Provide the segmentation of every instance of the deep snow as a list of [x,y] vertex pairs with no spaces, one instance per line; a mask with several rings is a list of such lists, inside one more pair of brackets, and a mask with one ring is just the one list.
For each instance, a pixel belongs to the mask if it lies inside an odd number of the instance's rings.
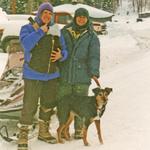
[[[149,95],[150,87],[150,25],[150,19],[146,19],[142,22],[137,23],[135,17],[130,16],[126,17],[121,16],[117,16],[113,18],[113,22],[108,22],[108,35],[99,36],[101,43],[101,76],[100,78],[101,86],[104,87],[108,86],[113,88],[113,92],[109,97],[109,101],[104,115],[101,120],[102,120],[102,130],[104,141],[104,145],[100,145],[97,138],[96,130],[94,124],[90,126],[88,134],[88,138],[91,146],[84,148],[82,140],[73,140],[64,144],[54,144],[56,145],[47,144],[37,140],[36,138],[30,141],[30,148],[33,150],[42,150],[40,149],[49,150],[63,150],[61,149],[70,150],[94,150],[92,149],[99,150],[97,149],[106,150],[148,150],[150,146],[150,141],[149,143],[150,135],[150,93]],[[16,144],[9,144],[0,139],[0,150],[16,150]],[[52,119],[53,123],[51,127],[52,133],[56,136],[56,129],[58,126],[58,121],[54,116]],[[89,93],[91,96],[91,89],[96,86],[94,82],[92,82]],[[73,125],[71,128],[71,133],[73,133]],[[0,60],[0,64],[3,62]]]

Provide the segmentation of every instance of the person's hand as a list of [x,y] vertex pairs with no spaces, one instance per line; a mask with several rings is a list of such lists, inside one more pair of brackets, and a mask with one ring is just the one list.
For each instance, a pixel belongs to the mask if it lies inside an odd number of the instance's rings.
[[57,50],[52,51],[51,57],[51,61],[54,62],[60,59],[61,57],[62,59],[62,56],[61,51],[58,47]]
[[48,27],[46,23],[45,25],[44,25],[40,27],[43,31],[44,32],[46,32],[44,33],[48,32]]
[[93,76],[92,79],[96,82],[97,86],[100,86],[100,84],[97,77],[95,76]]
[[96,81],[99,79],[95,76],[92,76],[92,78],[95,82]]
[[36,30],[40,29],[39,28],[38,22],[37,24],[36,21],[33,25],[33,28]]

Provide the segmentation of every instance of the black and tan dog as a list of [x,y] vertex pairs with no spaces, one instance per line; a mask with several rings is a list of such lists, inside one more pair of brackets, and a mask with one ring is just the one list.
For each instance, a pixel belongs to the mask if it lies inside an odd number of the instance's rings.
[[61,136],[63,132],[63,134],[66,140],[70,140],[70,136],[68,130],[70,125],[74,118],[74,116],[77,116],[81,118],[83,122],[83,139],[84,145],[88,146],[89,144],[87,140],[87,132],[89,125],[93,122],[95,122],[96,127],[98,135],[99,140],[102,145],[103,143],[103,141],[101,133],[100,124],[100,118],[103,114],[105,110],[105,106],[106,106],[108,100],[108,96],[112,90],[112,88],[108,88],[108,87],[104,89],[98,88],[93,89],[93,91],[95,95],[93,96],[77,96],[69,95],[65,97],[59,102],[57,111],[59,122],[59,126],[57,130],[58,139],[58,143],[64,143],[64,141]]

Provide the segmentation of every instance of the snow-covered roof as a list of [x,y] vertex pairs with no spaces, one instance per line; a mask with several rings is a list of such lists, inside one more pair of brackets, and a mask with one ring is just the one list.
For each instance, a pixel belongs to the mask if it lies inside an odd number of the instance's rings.
[[113,16],[113,14],[102,10],[100,9],[98,9],[94,7],[88,5],[82,4],[75,4],[77,5],[69,4],[62,4],[64,5],[59,5],[54,7],[54,10],[55,12],[60,11],[64,11],[68,12],[73,15],[76,9],[80,8],[84,8],[88,10],[89,12],[90,17],[95,18],[104,18]]
[[7,18],[10,20],[28,20],[29,16],[30,17],[34,18],[35,16],[34,15],[26,14],[7,14]]
[[144,11],[138,14],[150,13],[150,11]]

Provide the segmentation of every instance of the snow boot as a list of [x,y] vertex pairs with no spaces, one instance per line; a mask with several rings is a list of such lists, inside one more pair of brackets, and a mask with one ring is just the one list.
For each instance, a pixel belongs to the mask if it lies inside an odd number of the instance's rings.
[[22,125],[18,128],[20,129],[19,133],[18,137],[19,135],[18,140],[18,149],[16,150],[28,150],[28,135],[29,129],[27,125]]
[[58,142],[57,141],[55,137],[53,137],[49,131],[49,122],[48,121],[40,120],[39,121],[39,130],[38,139],[48,143],[54,144]]

